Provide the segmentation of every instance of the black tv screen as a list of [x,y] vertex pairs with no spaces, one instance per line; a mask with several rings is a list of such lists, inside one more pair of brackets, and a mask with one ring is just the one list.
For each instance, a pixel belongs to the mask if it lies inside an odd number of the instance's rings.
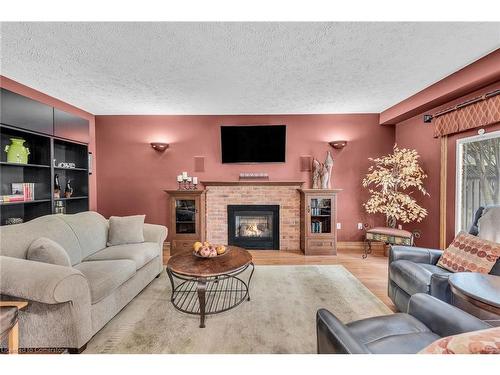
[[273,125],[271,126],[221,126],[221,135],[222,163],[258,163],[285,162],[286,136],[286,125]]

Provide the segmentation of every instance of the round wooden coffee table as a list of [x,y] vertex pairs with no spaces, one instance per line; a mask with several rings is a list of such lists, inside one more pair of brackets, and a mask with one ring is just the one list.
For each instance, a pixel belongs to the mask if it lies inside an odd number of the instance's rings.
[[494,326],[500,326],[500,276],[470,272],[459,272],[452,274],[449,278],[449,282],[452,292],[451,301],[453,305],[485,321]]
[[[200,315],[200,328],[205,328],[205,316],[223,312],[231,309],[242,303],[245,299],[250,300],[249,287],[254,270],[251,254],[244,249],[229,245],[229,252],[222,256],[214,258],[199,258],[190,253],[176,255],[171,257],[167,264],[167,271],[172,287],[171,302],[177,310],[190,314]],[[246,283],[239,275],[245,271],[251,266],[251,272]]]

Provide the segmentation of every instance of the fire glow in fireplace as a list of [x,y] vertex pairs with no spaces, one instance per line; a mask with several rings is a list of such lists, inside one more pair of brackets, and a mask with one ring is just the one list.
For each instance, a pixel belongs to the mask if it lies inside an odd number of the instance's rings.
[[228,219],[228,244],[242,247],[248,249],[272,249],[279,250],[279,205],[227,205]]

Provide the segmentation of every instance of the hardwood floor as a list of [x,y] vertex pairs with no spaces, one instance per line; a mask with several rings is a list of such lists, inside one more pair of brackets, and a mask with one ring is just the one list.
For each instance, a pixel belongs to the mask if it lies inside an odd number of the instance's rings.
[[[361,259],[362,251],[355,249],[346,249],[338,248],[338,256],[304,256],[301,251],[291,251],[257,250],[251,251],[255,265],[342,265],[364,284],[368,289],[387,305],[391,309],[396,312],[395,307],[387,295],[388,263],[388,258],[382,255],[375,254],[370,256],[366,259]],[[164,263],[166,264],[170,256],[168,249],[164,249]]]

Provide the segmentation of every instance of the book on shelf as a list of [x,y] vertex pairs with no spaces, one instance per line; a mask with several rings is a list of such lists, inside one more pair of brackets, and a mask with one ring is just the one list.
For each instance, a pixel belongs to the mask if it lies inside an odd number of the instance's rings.
[[322,233],[323,231],[323,226],[321,221],[315,221],[311,222],[311,232],[314,233]]
[[32,201],[35,199],[34,192],[34,183],[13,183],[11,184],[12,188],[12,195],[22,195],[24,201]]
[[22,194],[13,194],[11,195],[1,195],[0,198],[0,202],[3,203],[20,202],[24,201],[24,195]]

